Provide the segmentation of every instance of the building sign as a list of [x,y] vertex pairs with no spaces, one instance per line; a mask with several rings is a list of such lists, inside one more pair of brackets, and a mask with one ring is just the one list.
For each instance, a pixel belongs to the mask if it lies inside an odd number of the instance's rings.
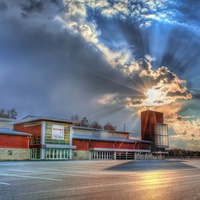
[[63,140],[64,140],[64,126],[58,125],[52,125],[52,139]]

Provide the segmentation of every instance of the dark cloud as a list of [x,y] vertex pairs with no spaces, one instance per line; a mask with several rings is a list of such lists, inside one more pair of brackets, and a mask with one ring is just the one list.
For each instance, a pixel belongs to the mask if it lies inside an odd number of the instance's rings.
[[193,90],[192,93],[194,99],[199,100],[200,100],[200,91],[198,90]]
[[[123,91],[127,94],[134,91],[126,86],[126,80],[122,75],[120,71],[116,69],[112,69],[96,50],[94,47],[87,43],[78,35],[74,35],[67,31],[58,30],[54,31],[57,25],[50,21],[42,26],[40,25],[36,27],[29,24],[29,21],[10,18],[3,19],[2,28],[6,23],[6,28],[5,33],[1,33],[1,47],[4,49],[1,55],[1,65],[4,65],[4,75],[2,78],[3,83],[1,87],[3,91],[1,101],[3,106],[8,98],[9,104],[19,110],[26,110],[25,112],[32,114],[61,115],[59,116],[74,114],[74,113],[87,114],[92,109],[96,112],[96,107],[91,107],[90,102],[95,96],[110,92]],[[8,88],[5,90],[2,88]]]
[[150,62],[149,64],[145,59],[141,59],[141,57],[138,61],[137,59],[137,62],[141,69],[142,71],[143,69],[146,70],[148,72],[151,68]]
[[0,2],[0,10],[3,11],[7,10],[7,4],[4,2]]
[[176,97],[181,99],[182,98],[183,99],[187,97],[187,92],[177,91],[173,92],[168,92],[167,96],[172,97]]
[[42,3],[42,2],[34,0],[29,0],[22,4],[21,5],[22,10],[26,12],[32,12],[36,11],[37,12],[41,12],[44,8],[43,4]]

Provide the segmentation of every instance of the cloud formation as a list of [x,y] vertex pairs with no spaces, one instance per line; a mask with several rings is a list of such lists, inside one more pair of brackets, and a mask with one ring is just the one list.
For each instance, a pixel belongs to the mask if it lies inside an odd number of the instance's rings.
[[[127,87],[133,88],[132,94],[125,94],[121,97],[116,95],[111,96],[109,93],[107,97],[103,97],[101,102],[106,103],[108,102],[103,100],[109,98],[109,102],[123,104],[128,108],[153,108],[168,105],[178,101],[184,100],[188,100],[192,98],[192,95],[187,92],[186,83],[185,81],[180,79],[166,67],[162,67],[152,71],[152,67],[150,63],[143,59],[140,59],[134,63],[134,67],[130,66],[127,67],[123,70],[126,75],[127,79]],[[137,83],[138,93],[142,94],[136,98],[133,94],[134,94],[134,89],[135,82]],[[126,70],[130,67],[131,69]]]

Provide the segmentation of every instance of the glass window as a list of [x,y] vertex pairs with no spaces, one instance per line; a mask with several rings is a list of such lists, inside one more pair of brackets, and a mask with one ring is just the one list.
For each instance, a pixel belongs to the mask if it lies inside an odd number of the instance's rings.
[[41,137],[39,136],[35,136],[31,138],[31,145],[36,145],[41,144]]
[[155,145],[159,146],[163,146],[167,147],[169,146],[168,135],[168,126],[165,124],[161,124],[157,123],[156,129],[155,140]]

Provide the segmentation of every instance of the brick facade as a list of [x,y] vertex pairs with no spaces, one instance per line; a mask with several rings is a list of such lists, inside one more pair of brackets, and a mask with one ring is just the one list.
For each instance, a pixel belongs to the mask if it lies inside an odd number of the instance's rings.
[[27,136],[13,135],[0,135],[0,147],[3,148],[29,148],[29,138]]
[[15,124],[14,126],[14,130],[17,131],[30,133],[36,136],[40,136],[41,134],[41,124],[39,123],[32,124],[28,123],[24,123],[22,124]]
[[97,141],[82,140],[74,139],[72,143],[75,147],[76,145],[76,150],[89,150],[91,148],[103,148],[126,149],[150,149],[150,144],[136,143],[121,142],[117,142]]

